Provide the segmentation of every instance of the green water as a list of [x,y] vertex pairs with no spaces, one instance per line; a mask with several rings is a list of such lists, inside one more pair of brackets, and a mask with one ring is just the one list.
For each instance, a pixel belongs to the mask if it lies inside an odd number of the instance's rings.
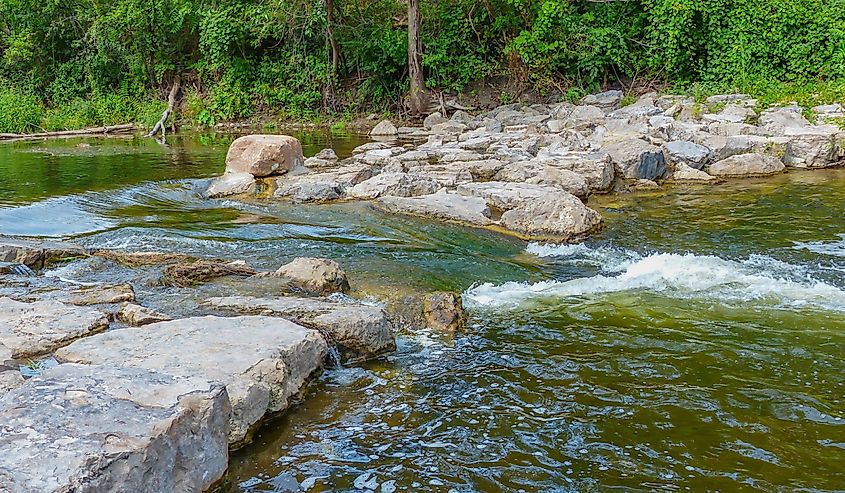
[[[272,268],[300,255],[333,257],[348,268],[356,296],[377,297],[407,289],[456,289],[470,308],[470,328],[453,336],[425,332],[400,335],[397,353],[361,367],[330,370],[309,388],[304,402],[260,431],[255,443],[234,453],[220,492],[295,491],[303,481],[310,491],[355,491],[374,476],[380,491],[516,491],[844,491],[845,480],[845,170],[792,173],[771,179],[595,198],[590,203],[602,212],[608,226],[598,237],[578,246],[535,245],[483,231],[379,214],[365,204],[302,206],[265,202],[207,201],[198,197],[207,177],[220,172],[227,139],[190,137],[171,141],[166,149],[144,140],[89,140],[91,147],[75,147],[79,141],[0,145],[0,233],[66,238],[92,247],[176,251],[248,261],[259,268]],[[194,313],[201,298],[222,292],[247,292],[254,287],[225,281],[186,292],[139,282],[138,273],[88,260],[63,266],[50,274],[83,281],[132,280],[142,303],[178,314]],[[331,146],[348,151],[360,139],[334,136]],[[311,134],[307,154],[316,152],[328,137]]]

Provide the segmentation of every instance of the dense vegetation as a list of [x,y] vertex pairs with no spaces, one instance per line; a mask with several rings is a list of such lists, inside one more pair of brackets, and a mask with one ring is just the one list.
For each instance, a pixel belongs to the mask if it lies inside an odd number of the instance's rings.
[[[0,0],[0,132],[46,130],[137,121],[148,124],[156,120],[173,79],[180,74],[184,87],[181,110],[182,120],[205,125],[269,112],[281,118],[312,118],[378,110],[402,111],[408,90],[408,6],[397,0]],[[430,89],[472,92],[476,81],[487,78],[508,82],[500,97],[505,101],[524,88],[571,97],[610,83],[669,85],[676,90],[707,92],[741,90],[773,99],[802,96],[812,100],[843,98],[845,88],[845,0],[420,0],[423,74]]]

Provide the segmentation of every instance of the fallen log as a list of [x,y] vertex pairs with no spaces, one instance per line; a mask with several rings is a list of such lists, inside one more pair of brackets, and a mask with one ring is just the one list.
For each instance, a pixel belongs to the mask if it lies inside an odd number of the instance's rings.
[[48,132],[44,132],[28,134],[0,133],[0,140],[20,140],[37,139],[57,137],[67,137],[91,135],[102,135],[129,132],[133,131],[136,127],[133,123],[119,125],[95,127],[75,130],[69,130]]

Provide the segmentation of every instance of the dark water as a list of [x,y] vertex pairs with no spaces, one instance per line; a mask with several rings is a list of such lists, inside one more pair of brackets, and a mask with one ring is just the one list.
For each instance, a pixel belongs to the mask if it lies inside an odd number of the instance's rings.
[[[531,245],[493,233],[379,214],[364,204],[317,206],[200,200],[203,178],[221,172],[227,137],[192,137],[172,141],[166,149],[146,140],[90,140],[91,147],[74,147],[79,141],[0,145],[0,233],[66,238],[89,246],[140,250],[169,250],[248,261],[259,268],[273,268],[298,255],[336,257],[349,271],[356,296],[378,298],[401,289],[452,289],[463,291],[471,313],[471,327],[453,336],[431,333],[401,334],[397,354],[361,367],[329,371],[309,389],[304,403],[262,429],[254,444],[234,453],[220,492],[257,491],[483,491],[844,491],[845,481],[845,170],[793,173],[773,179],[598,198],[592,202],[606,218],[607,230],[586,245]],[[110,275],[79,261],[50,273],[79,280],[106,280]],[[153,297],[140,285],[141,303],[172,310],[189,292]],[[347,153],[360,139],[334,135],[331,146]],[[315,153],[329,137],[310,134],[306,154]]]

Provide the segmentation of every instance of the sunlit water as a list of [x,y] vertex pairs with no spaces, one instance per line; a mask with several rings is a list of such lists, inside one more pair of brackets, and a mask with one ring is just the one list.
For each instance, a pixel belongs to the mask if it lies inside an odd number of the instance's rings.
[[[580,246],[528,244],[493,233],[379,214],[365,204],[315,206],[202,200],[198,194],[210,176],[222,172],[227,136],[174,139],[167,148],[145,139],[68,141],[0,145],[0,233],[68,239],[91,247],[185,252],[209,257],[244,260],[268,270],[300,255],[335,257],[349,270],[355,296],[379,298],[400,290],[461,290],[471,315],[468,330],[452,336],[427,332],[400,335],[396,354],[364,366],[327,371],[308,391],[302,404],[261,429],[254,444],[232,454],[231,469],[218,491],[510,491],[844,491],[845,480],[845,170],[795,173],[767,180],[596,198],[590,203],[601,211],[608,225],[601,235]],[[191,314],[203,297],[222,290],[247,292],[261,288],[227,280],[194,290],[161,289],[138,281],[138,274],[87,260],[57,268],[48,274],[80,281],[132,280],[142,303],[177,314]],[[356,137],[306,135],[306,154],[314,154],[327,142],[344,154],[360,141]]]

